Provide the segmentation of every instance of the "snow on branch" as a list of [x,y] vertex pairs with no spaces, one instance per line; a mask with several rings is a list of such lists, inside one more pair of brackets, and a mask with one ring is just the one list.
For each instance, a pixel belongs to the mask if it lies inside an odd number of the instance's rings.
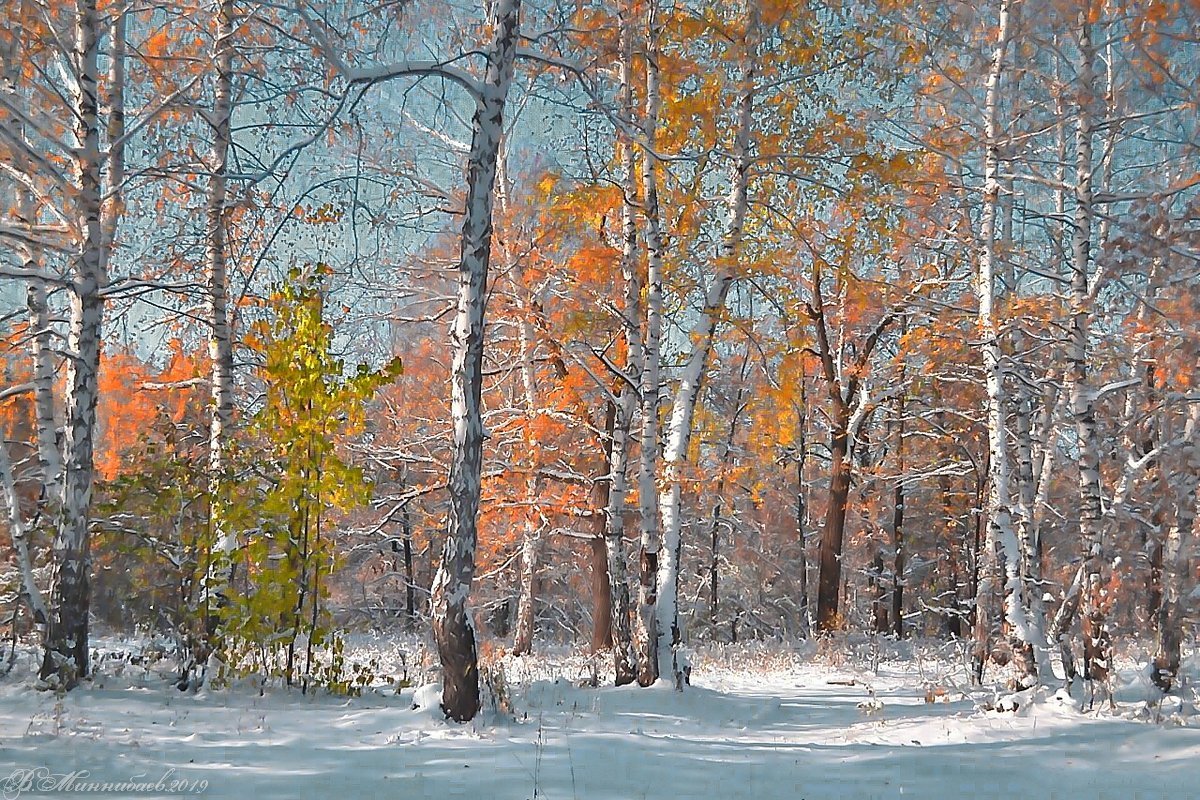
[[457,83],[466,90],[477,103],[482,102],[483,88],[479,81],[465,71],[455,66],[452,62],[473,54],[474,50],[446,60],[406,60],[392,63],[360,67],[351,66],[337,54],[330,40],[325,24],[314,19],[306,3],[301,0],[297,4],[297,8],[314,42],[324,58],[333,66],[342,78],[352,85],[370,85],[401,77],[438,77]]

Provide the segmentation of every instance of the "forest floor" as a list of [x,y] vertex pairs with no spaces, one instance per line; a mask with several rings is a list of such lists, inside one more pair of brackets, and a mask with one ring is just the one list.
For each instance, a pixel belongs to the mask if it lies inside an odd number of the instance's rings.
[[[1017,711],[987,710],[1005,698],[1002,690],[966,690],[963,665],[952,648],[859,644],[842,653],[763,645],[707,649],[693,656],[692,686],[680,694],[668,688],[590,688],[591,661],[565,654],[502,660],[504,679],[475,723],[459,726],[440,719],[437,686],[396,687],[385,680],[353,700],[246,686],[191,694],[172,689],[165,666],[108,658],[95,681],[61,698],[35,689],[24,658],[0,683],[0,797],[78,795],[81,784],[100,781],[145,783],[131,792],[111,789],[96,797],[313,798],[573,798],[625,800],[636,798],[1032,798],[1188,798],[1200,792],[1200,739],[1195,654],[1187,660],[1193,682],[1162,704],[1155,700],[1142,667],[1131,659],[1114,682],[1117,707],[1081,713],[1079,702],[1044,689],[1037,697],[1020,696]],[[397,657],[404,647],[380,638],[356,642],[355,653],[380,658],[381,674],[399,678],[406,669]],[[59,784],[56,791],[36,794],[37,781],[18,781],[24,775]],[[409,651],[404,662],[419,663],[421,655]],[[426,672],[407,668],[418,682]],[[118,652],[129,643],[107,643]]]

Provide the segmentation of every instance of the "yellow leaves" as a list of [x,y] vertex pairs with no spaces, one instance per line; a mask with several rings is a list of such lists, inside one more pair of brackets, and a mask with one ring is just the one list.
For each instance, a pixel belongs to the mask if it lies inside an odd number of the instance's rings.
[[544,201],[549,199],[555,192],[559,184],[560,177],[557,174],[547,171],[536,182],[533,188],[535,199]]
[[329,202],[319,205],[297,205],[292,210],[293,216],[307,224],[318,225],[335,224],[341,222],[344,215],[343,209]]

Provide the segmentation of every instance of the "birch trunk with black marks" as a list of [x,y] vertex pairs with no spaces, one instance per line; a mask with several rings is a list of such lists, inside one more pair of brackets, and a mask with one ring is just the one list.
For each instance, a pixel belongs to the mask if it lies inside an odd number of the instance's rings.
[[3,493],[3,501],[6,507],[12,545],[17,558],[17,563],[21,580],[21,596],[25,603],[36,626],[40,629],[44,627],[48,618],[44,597],[36,582],[32,559],[29,551],[28,528],[20,507],[20,498],[17,490],[13,467],[8,448],[8,444],[0,434],[0,489]]
[[661,106],[658,44],[660,32],[655,3],[651,1],[647,12],[645,110],[642,129],[646,144],[642,159],[643,209],[647,258],[645,295],[646,318],[640,392],[641,420],[638,479],[640,547],[637,607],[635,626],[639,684],[648,686],[658,678],[656,593],[657,567],[661,544],[659,521],[657,474],[659,451],[659,399],[661,388],[661,344],[663,324],[663,267],[664,249],[658,195],[658,162],[656,153],[656,135]]
[[[996,229],[1000,203],[1000,134],[999,101],[1001,83],[1007,70],[1008,49],[1012,38],[1012,2],[1001,0],[997,36],[987,80],[985,100],[985,127],[984,190],[980,228],[980,248],[976,289],[982,355],[987,397],[988,461],[989,474],[984,551],[994,567],[993,573],[1001,585],[994,588],[991,581],[982,580],[976,602],[977,610],[988,608],[988,598],[985,594],[998,587],[1002,597],[1003,615],[1018,648],[1023,651],[1032,647],[1025,579],[1022,567],[1021,551],[1012,518],[1011,478],[1007,446],[1008,406],[1000,331],[994,307],[998,291],[997,280]],[[992,627],[977,620],[977,636],[992,637]],[[987,641],[977,641],[977,653],[981,658],[990,650]],[[1022,680],[1036,682],[1036,675],[1027,671]],[[1028,670],[1035,669],[1034,659],[1028,658]]]
[[486,50],[486,72],[478,88],[467,168],[467,189],[458,268],[457,312],[453,327],[452,402],[453,441],[449,483],[449,514],[447,535],[432,589],[433,632],[443,671],[442,708],[448,718],[461,722],[472,720],[480,708],[479,677],[475,634],[468,603],[475,567],[484,432],[481,402],[486,294],[493,225],[493,194],[503,131],[504,108],[513,76],[518,37],[520,0],[496,0],[492,7],[492,40]]
[[227,602],[232,575],[232,557],[237,545],[236,533],[230,529],[226,519],[224,489],[227,478],[227,444],[233,423],[233,358],[232,329],[228,305],[229,285],[227,261],[228,211],[227,206],[229,157],[232,140],[234,34],[237,26],[233,0],[218,0],[213,54],[215,71],[213,107],[208,117],[212,130],[212,145],[205,164],[208,176],[205,210],[205,307],[210,365],[210,394],[207,478],[210,507],[211,547],[201,602],[204,609],[208,650],[216,647],[219,634],[219,607]]
[[[630,600],[627,576],[624,536],[626,507],[630,488],[628,477],[633,427],[639,403],[640,372],[643,358],[642,340],[639,322],[641,317],[641,281],[638,273],[636,204],[637,199],[636,160],[633,142],[623,136],[619,142],[620,184],[622,194],[620,267],[623,281],[622,334],[626,347],[626,357],[617,397],[609,487],[606,538],[610,588],[611,629],[616,685],[632,683],[638,673],[630,624]],[[632,26],[629,20],[623,20],[620,43],[621,114],[627,122],[633,118],[632,61],[633,57]]]
[[[32,332],[31,337],[31,353],[33,364],[34,404],[38,456],[43,487],[43,503],[50,508],[56,508],[62,501],[62,484],[63,462],[56,412],[54,351],[47,289],[44,280],[30,280],[27,290],[27,304]],[[26,267],[37,269],[36,256],[31,255]]]
[[1038,487],[1038,476],[1034,466],[1035,448],[1033,419],[1034,409],[1033,395],[1026,387],[1018,389],[1014,407],[1017,477],[1016,510],[1016,531],[1019,545],[1029,619],[1032,653],[1033,665],[1038,675],[1048,678],[1053,675],[1045,631],[1045,610],[1042,597],[1041,562],[1040,556],[1041,550],[1035,516]]
[[1082,4],[1079,14],[1077,30],[1080,57],[1076,122],[1075,203],[1071,249],[1069,324],[1067,347],[1067,385],[1077,440],[1076,453],[1080,497],[1078,519],[1084,557],[1084,570],[1080,609],[1084,631],[1085,677],[1088,681],[1104,680],[1111,670],[1111,654],[1108,650],[1103,579],[1103,517],[1099,438],[1095,410],[1095,392],[1090,383],[1090,279],[1093,218],[1093,149],[1094,127],[1091,111],[1095,89],[1095,48],[1092,40],[1091,1]]
[[[534,514],[535,505],[540,497],[541,483],[534,464],[530,464],[530,473],[526,479],[525,500],[528,509],[524,517],[521,540],[520,573],[518,588],[518,605],[512,655],[524,655],[532,652],[536,625],[535,593],[538,561],[542,538],[542,526]],[[536,454],[540,447],[535,431],[538,404],[534,363],[536,334],[532,320],[531,293],[525,284],[525,275],[519,256],[511,256],[508,248],[502,247],[516,284],[516,305],[521,316],[518,322],[518,335],[521,354],[521,377],[525,408],[525,447],[529,453]],[[506,205],[507,192],[500,197]]]
[[1196,441],[1200,433],[1200,405],[1193,404],[1185,429],[1179,454],[1179,471],[1175,477],[1176,517],[1166,535],[1162,550],[1162,598],[1158,610],[1152,680],[1164,693],[1170,691],[1176,683],[1180,668],[1186,605],[1193,581],[1189,571],[1189,560],[1195,551],[1195,530],[1200,500],[1200,444]]
[[94,472],[97,389],[104,305],[101,292],[106,286],[104,239],[104,211],[99,112],[99,45],[101,20],[96,0],[77,0],[72,58],[71,100],[76,147],[73,162],[76,195],[73,202],[77,242],[75,252],[70,255],[71,280],[68,287],[70,305],[65,410],[65,470],[62,508],[53,545],[53,568],[48,607],[49,616],[40,677],[48,683],[69,690],[88,674],[88,649],[90,585],[89,528]]
[[518,582],[518,599],[512,651],[513,656],[532,654],[536,620],[535,595],[537,567],[541,540],[540,531],[536,521],[527,517],[523,524],[520,554],[520,570]]
[[[34,418],[40,474],[43,491],[42,504],[61,498],[61,458],[55,420],[53,354],[50,343],[51,334],[46,281],[41,277],[43,249],[33,236],[26,238],[5,239],[4,243],[10,250],[13,260],[18,261],[27,277],[26,300],[30,354],[33,364],[32,389],[34,396]],[[10,106],[21,107],[28,104],[21,82],[21,69],[24,58],[23,42],[17,36],[10,36],[0,43],[0,96]],[[33,231],[38,223],[38,204],[33,191],[18,179],[0,183],[0,209],[11,208],[19,231]],[[32,150],[25,124],[16,114],[5,114],[0,132],[0,141],[18,142],[21,149]]]
[[682,471],[686,461],[701,384],[707,369],[715,332],[732,284],[738,275],[741,244],[747,211],[756,71],[757,9],[753,6],[745,44],[738,88],[732,155],[731,187],[727,203],[728,222],[717,253],[715,274],[706,294],[703,309],[689,336],[690,347],[674,398],[665,433],[662,485],[659,498],[662,533],[662,545],[657,566],[657,605],[656,610],[658,679],[669,677],[677,689],[682,689],[684,678],[676,651],[681,640],[677,599],[682,523]]

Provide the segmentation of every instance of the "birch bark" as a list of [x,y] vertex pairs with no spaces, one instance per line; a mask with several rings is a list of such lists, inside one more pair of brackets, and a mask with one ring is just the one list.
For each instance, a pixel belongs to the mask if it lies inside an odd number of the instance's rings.
[[460,248],[457,312],[453,328],[452,400],[451,410],[454,433],[449,482],[450,509],[447,535],[432,589],[433,631],[443,670],[442,707],[448,718],[462,722],[471,720],[480,708],[479,677],[474,627],[467,604],[474,573],[484,434],[481,401],[486,295],[492,236],[493,193],[501,143],[505,105],[512,80],[519,33],[520,0],[495,0],[491,13],[492,39],[486,51],[486,73],[478,88],[467,168],[467,193]]
[[[641,283],[638,269],[636,204],[637,200],[636,159],[633,142],[623,135],[620,141],[620,184],[622,192],[622,226],[620,266],[623,284],[622,326],[626,357],[617,400],[609,484],[610,488],[605,539],[607,551],[610,586],[611,629],[616,683],[622,685],[633,681],[637,673],[636,657],[633,649],[629,615],[630,605],[624,540],[625,514],[630,487],[628,477],[633,429],[639,401],[638,392],[643,354],[640,326],[641,308]],[[634,115],[633,96],[633,33],[631,19],[622,19],[619,76],[621,88],[621,114],[628,124]]]
[[100,18],[96,0],[76,0],[72,61],[73,75],[71,99],[76,146],[73,166],[77,193],[74,206],[78,245],[71,257],[70,311],[65,408],[65,469],[62,511],[53,545],[54,564],[49,597],[49,618],[40,677],[47,682],[69,690],[89,672],[88,619],[90,593],[89,522],[94,472],[97,388],[103,313],[102,289],[106,286],[103,219],[102,168],[98,97]]
[[1093,148],[1094,128],[1091,111],[1095,89],[1095,48],[1092,41],[1091,0],[1081,5],[1077,26],[1079,53],[1075,175],[1074,182],[1075,205],[1071,243],[1070,324],[1067,345],[1067,384],[1077,441],[1077,463],[1080,497],[1078,520],[1085,560],[1081,600],[1081,611],[1084,630],[1085,680],[1103,680],[1111,669],[1111,655],[1108,651],[1103,582],[1103,518],[1099,436],[1095,411],[1095,397],[1089,374],[1090,361],[1089,346],[1091,305],[1090,280],[1093,216]]
[[[1030,647],[1033,637],[1029,624],[1021,551],[1012,518],[1010,465],[1007,445],[1008,419],[1003,357],[995,308],[997,284],[996,228],[1000,202],[1000,135],[999,102],[1001,82],[1007,70],[1008,49],[1012,39],[1013,5],[1009,0],[1001,0],[996,41],[986,84],[984,132],[984,191],[980,228],[980,245],[976,290],[987,398],[987,409],[989,490],[986,510],[987,524],[984,548],[1001,583],[1004,617],[1020,647]],[[988,594],[994,589],[990,581],[982,579],[975,606],[981,612],[988,607]],[[977,621],[977,635],[988,636],[989,626],[982,624],[983,619]],[[981,656],[988,651],[985,641],[977,642]]]
[[664,251],[658,195],[658,163],[656,155],[656,135],[661,109],[659,55],[658,44],[660,33],[656,3],[650,2],[647,10],[645,108],[642,130],[646,145],[642,160],[643,208],[647,257],[645,337],[640,391],[641,423],[638,475],[640,546],[638,593],[635,640],[637,645],[638,679],[640,684],[649,685],[658,678],[656,595],[657,566],[661,544],[658,501],[657,470],[659,451],[659,399],[661,388],[661,343],[663,324],[663,263]]
[[656,610],[658,679],[670,676],[677,690],[682,688],[684,678],[677,649],[681,639],[677,600],[682,522],[682,469],[686,461],[694,414],[718,322],[731,286],[737,276],[740,250],[747,211],[756,69],[757,6],[752,4],[739,83],[732,153],[731,189],[727,202],[728,220],[717,255],[715,274],[706,294],[703,310],[690,335],[691,347],[675,393],[665,435],[663,457],[663,478],[659,498],[662,532],[662,546],[657,566],[657,605]]
[[218,568],[213,595],[222,596],[229,578],[227,562],[236,545],[236,539],[227,528],[222,514],[221,488],[226,468],[226,446],[233,420],[233,362],[231,325],[228,308],[227,227],[228,164],[231,144],[234,38],[236,26],[233,0],[218,0],[214,46],[215,84],[213,107],[210,117],[213,141],[207,160],[208,180],[205,214],[206,321],[208,326],[208,348],[211,365],[211,394],[209,412],[208,485],[212,506],[212,523]]
[[1184,444],[1180,451],[1181,470],[1175,480],[1177,503],[1176,517],[1167,534],[1163,546],[1163,595],[1158,611],[1156,630],[1156,647],[1153,659],[1152,679],[1163,692],[1171,691],[1177,681],[1180,668],[1185,611],[1191,581],[1188,572],[1189,559],[1195,550],[1195,532],[1200,500],[1200,444],[1197,440],[1200,435],[1200,405],[1193,404],[1182,439]]

